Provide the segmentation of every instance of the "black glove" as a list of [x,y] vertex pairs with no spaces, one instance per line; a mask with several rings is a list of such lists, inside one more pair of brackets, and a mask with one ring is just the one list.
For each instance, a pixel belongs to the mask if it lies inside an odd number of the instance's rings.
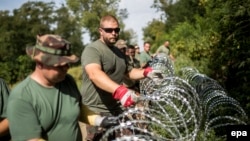
[[113,126],[119,125],[118,119],[114,117],[108,116],[104,118],[101,123],[100,126],[104,128],[109,128]]

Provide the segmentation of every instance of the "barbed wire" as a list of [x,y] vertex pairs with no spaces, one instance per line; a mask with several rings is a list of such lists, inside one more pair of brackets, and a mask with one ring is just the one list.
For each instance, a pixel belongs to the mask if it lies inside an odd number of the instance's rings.
[[150,66],[154,69],[161,70],[163,74],[163,79],[152,79],[146,78],[140,81],[140,91],[142,100],[133,107],[126,109],[122,114],[117,117],[121,123],[118,125],[107,130],[105,134],[103,135],[102,140],[107,140],[109,135],[115,132],[119,132],[122,133],[122,130],[130,130],[133,134],[128,135],[124,134],[114,140],[121,141],[133,141],[166,140],[195,141],[200,130],[204,132],[204,139],[209,131],[220,128],[224,128],[228,125],[246,124],[247,117],[245,112],[238,101],[229,96],[223,87],[220,86],[216,81],[201,73],[196,68],[186,67],[181,70],[181,76],[175,76],[172,61],[164,54],[158,54],[151,61]]

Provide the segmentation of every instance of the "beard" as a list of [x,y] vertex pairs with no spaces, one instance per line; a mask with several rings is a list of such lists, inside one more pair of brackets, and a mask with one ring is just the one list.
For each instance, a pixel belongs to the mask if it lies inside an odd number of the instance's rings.
[[103,40],[107,46],[115,46],[113,45],[117,42],[118,38],[118,37],[105,38],[104,36]]

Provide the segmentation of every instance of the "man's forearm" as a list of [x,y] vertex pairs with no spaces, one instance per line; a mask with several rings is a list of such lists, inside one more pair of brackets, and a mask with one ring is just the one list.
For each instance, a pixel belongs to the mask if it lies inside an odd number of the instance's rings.
[[9,131],[8,121],[6,118],[1,121],[0,122],[0,137],[6,135]]
[[117,87],[119,87],[120,84],[118,84],[110,79],[104,72],[95,70],[93,71],[92,72],[91,76],[89,75],[92,82],[98,87],[110,93],[113,93]]
[[128,73],[129,78],[133,80],[138,80],[146,77],[143,75],[144,69],[134,68]]

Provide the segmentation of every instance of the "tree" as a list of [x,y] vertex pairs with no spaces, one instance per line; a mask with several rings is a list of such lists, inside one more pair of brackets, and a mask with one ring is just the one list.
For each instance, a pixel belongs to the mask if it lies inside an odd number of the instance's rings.
[[205,10],[203,6],[200,5],[200,0],[154,0],[154,4],[151,6],[156,9],[163,12],[165,16],[164,19],[166,19],[165,23],[168,28],[167,27],[168,32],[170,30],[179,23],[186,22],[186,21],[195,22],[195,16],[197,15],[202,16],[205,14]]
[[111,14],[117,17],[119,21],[121,29],[120,35],[125,37],[129,37],[128,36],[124,34],[127,34],[127,32],[124,32],[124,25],[123,20],[127,18],[128,14],[126,9],[123,9],[119,10],[118,7],[120,0],[108,0],[110,1],[102,0],[83,0],[79,1],[71,0],[67,0],[67,4],[68,6],[79,19],[83,28],[85,29],[82,29],[88,33],[89,33],[91,41],[93,41],[99,38],[99,35],[98,30],[100,18],[104,15],[109,14]]
[[250,54],[249,50],[250,42],[249,40],[250,36],[249,32],[250,22],[250,15],[249,11],[250,7],[250,0],[243,1],[231,0],[227,1],[220,0],[222,1],[209,1],[205,3],[207,7],[207,13],[206,17],[211,20],[211,23],[217,23],[216,29],[220,32],[221,37],[218,44],[214,47],[213,54],[213,58],[211,58],[211,66],[213,70],[217,70],[211,75],[221,82],[226,88],[231,96],[235,97],[242,105],[248,114],[250,116],[250,103],[249,105],[250,97],[248,94],[250,93],[250,58],[249,59]]
[[[81,56],[81,53],[84,48],[83,45],[82,35],[83,33],[80,25],[78,20],[73,14],[69,12],[70,10],[66,7],[63,5],[55,11],[56,13],[56,15],[54,19],[55,21],[55,34],[61,35],[63,37],[71,42],[72,48],[72,52],[74,52],[77,56]],[[76,64],[74,65],[80,65],[78,64],[80,63]]]
[[147,27],[143,28],[143,31],[144,41],[148,41],[153,43],[152,46],[152,51],[155,52],[158,47],[166,40],[164,34],[165,36],[165,34],[167,30],[164,22],[161,21],[156,19],[154,19],[150,22],[149,22]]
[[194,0],[188,1],[180,0],[171,5],[171,1],[155,0],[155,7],[166,12],[166,20],[165,25],[171,29],[166,31],[164,37],[174,42],[171,45],[174,46],[174,50],[177,55],[175,65],[181,64],[182,65],[193,65],[204,73],[218,81],[228,92],[231,96],[239,101],[249,116],[250,114],[250,106],[249,102],[250,98],[248,95],[250,91],[250,80],[249,69],[250,64],[249,39],[250,13],[249,15],[250,4],[250,0],[243,1],[231,0],[212,0],[208,1],[204,0]]
[[52,34],[56,33],[61,35],[68,40],[71,41],[73,46],[75,46],[74,51],[80,52],[83,48],[81,37],[81,31],[77,22],[74,18],[65,7],[59,8],[57,11],[53,2],[48,3],[40,2],[26,2],[18,9],[13,10],[13,14],[10,14],[9,11],[0,11],[0,32],[2,36],[0,38],[1,49],[0,54],[0,65],[1,69],[0,71],[1,77],[5,79],[9,84],[13,84],[25,78],[32,70],[34,66],[34,63],[32,63],[30,58],[26,54],[25,50],[27,46],[33,46],[35,43],[37,33],[38,34]]
[[[1,62],[1,67],[5,68],[1,73],[2,77],[10,84],[16,83],[19,80],[23,79],[31,70],[31,66],[28,68],[22,67],[28,62],[19,62],[23,60],[27,60],[25,54],[25,50],[26,46],[30,46],[34,43],[35,35],[41,32],[49,32],[50,30],[49,26],[50,22],[49,18],[50,10],[53,6],[47,5],[43,3],[39,2],[37,3],[33,2],[29,2],[22,5],[20,9],[16,9],[13,11],[13,15],[8,14],[0,15],[8,19],[0,21],[9,25],[1,27],[1,35],[2,35],[0,40],[2,45],[1,48],[9,53],[4,54],[3,62]],[[41,11],[44,9],[47,11],[45,12]],[[33,63],[28,63],[31,64]]]

